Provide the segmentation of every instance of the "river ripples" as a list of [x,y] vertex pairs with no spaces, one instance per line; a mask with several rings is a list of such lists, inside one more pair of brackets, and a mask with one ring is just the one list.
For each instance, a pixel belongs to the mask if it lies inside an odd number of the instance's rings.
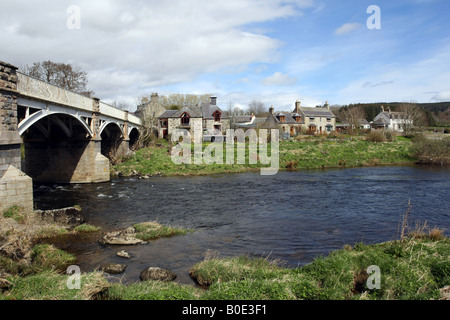
[[[48,209],[79,205],[83,208],[83,215],[87,223],[101,227],[105,231],[128,227],[136,223],[153,220],[164,224],[196,229],[184,236],[155,240],[146,245],[128,247],[120,246],[100,246],[96,240],[100,235],[66,238],[56,245],[77,255],[79,265],[83,271],[90,271],[108,262],[129,264],[124,274],[120,275],[121,281],[128,283],[138,281],[140,271],[149,266],[155,266],[169,269],[178,274],[178,282],[193,283],[188,274],[189,268],[207,255],[230,256],[243,255],[266,256],[283,261],[288,266],[296,267],[309,263],[318,255],[324,255],[347,244],[383,242],[396,239],[400,219],[411,199],[412,208],[410,219],[412,226],[417,221],[449,230],[449,208],[450,170],[418,167],[376,167],[327,170],[316,170],[292,172],[280,172],[274,176],[262,176],[257,173],[250,173],[193,177],[155,177],[148,179],[126,178],[114,179],[109,183],[82,185],[45,185],[35,186],[35,201],[39,209]],[[132,257],[128,260],[115,256],[116,252],[123,249],[130,253]]]

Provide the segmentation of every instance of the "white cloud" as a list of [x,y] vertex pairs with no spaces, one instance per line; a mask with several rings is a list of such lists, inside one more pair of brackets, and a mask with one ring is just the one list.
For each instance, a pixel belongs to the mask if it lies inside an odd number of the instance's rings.
[[270,86],[274,85],[281,86],[289,86],[294,84],[298,82],[298,78],[279,72],[275,72],[274,74],[270,76],[263,79],[262,82],[265,85]]
[[346,23],[335,30],[335,35],[342,35],[360,29],[362,26],[362,24],[358,23]]
[[335,99],[343,104],[347,103],[364,102],[399,101],[397,102],[408,101],[426,102],[439,101],[450,101],[450,93],[448,83],[450,83],[450,72],[445,70],[450,70],[450,61],[447,59],[450,51],[450,46],[437,49],[429,49],[431,53],[426,59],[406,64],[388,64],[383,67],[376,65],[372,68],[368,68],[363,76],[355,79],[337,92]]
[[432,100],[440,102],[449,101],[450,101],[450,90],[448,91],[446,91],[440,92],[433,97]]
[[199,75],[224,69],[243,68],[251,64],[275,63],[282,43],[276,39],[261,34],[248,32],[246,25],[301,15],[301,10],[314,4],[312,0],[235,0],[223,1],[219,0],[203,1],[198,0],[184,1],[179,0],[134,2],[103,0],[92,1],[79,0],[81,30],[69,30],[66,26],[68,4],[58,1],[44,0],[37,3],[21,0],[4,4],[0,13],[0,29],[2,33],[2,41],[10,45],[2,47],[2,59],[18,66],[44,60],[67,62],[82,66],[89,74],[89,86],[101,98],[108,98],[116,92],[140,95],[145,88],[172,85],[185,81],[194,82]]

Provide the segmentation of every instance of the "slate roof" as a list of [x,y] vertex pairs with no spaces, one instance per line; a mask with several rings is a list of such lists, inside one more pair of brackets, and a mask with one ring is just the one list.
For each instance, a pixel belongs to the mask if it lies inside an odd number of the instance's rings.
[[309,107],[300,107],[300,111],[304,116],[305,117],[318,117],[335,118],[335,116],[333,113],[333,112],[326,108],[316,107],[315,108]]
[[182,114],[186,112],[192,118],[202,118],[201,109],[199,108],[191,107],[193,108],[188,107],[184,107],[179,110],[175,110],[176,112],[170,115],[169,118],[179,118],[183,115]]
[[213,114],[217,111],[219,111],[221,114],[221,119],[228,119],[229,117],[228,113],[223,111],[216,105],[212,105],[209,103],[203,103],[200,108],[202,113],[203,119],[214,119]]
[[166,110],[158,117],[159,119],[164,118],[179,118],[185,112],[190,115],[191,119],[192,118],[214,119],[213,114],[218,110],[221,114],[221,119],[228,119],[229,117],[228,113],[223,111],[216,105],[212,105],[208,103],[204,103],[199,107],[189,107],[185,106],[179,110]]
[[[304,123],[303,117],[300,122],[298,122],[294,119],[295,113],[285,112],[277,112],[274,114],[278,123],[283,124],[300,124]],[[279,122],[281,121],[277,118],[280,116],[285,116],[286,120],[285,122]],[[299,114],[298,116],[300,116]]]
[[168,118],[172,116],[173,114],[177,112],[177,110],[166,110],[157,118],[159,119]]
[[252,116],[250,115],[245,115],[241,116],[235,116],[234,118],[234,122],[237,123],[243,123],[250,122],[252,120]]

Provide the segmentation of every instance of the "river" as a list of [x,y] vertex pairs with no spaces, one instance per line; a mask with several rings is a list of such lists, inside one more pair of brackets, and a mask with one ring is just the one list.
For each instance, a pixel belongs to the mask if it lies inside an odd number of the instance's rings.
[[[88,272],[107,263],[121,263],[129,265],[124,274],[114,277],[125,283],[139,282],[139,273],[147,267],[152,266],[170,269],[178,275],[177,281],[181,283],[193,283],[188,274],[189,268],[207,256],[224,257],[228,256],[247,255],[279,259],[287,268],[305,265],[320,255],[327,255],[330,251],[361,242],[369,244],[398,239],[398,229],[401,218],[407,209],[409,199],[412,206],[409,221],[412,226],[419,222],[445,229],[447,236],[450,226],[449,211],[450,170],[443,167],[380,167],[280,172],[274,176],[262,176],[258,173],[250,173],[188,177],[153,177],[149,179],[127,178],[118,178],[103,184],[35,185],[35,202],[38,209],[49,209],[80,205],[86,222],[108,231],[131,226],[136,223],[155,220],[163,224],[195,229],[186,235],[155,240],[146,245],[128,246],[102,246],[98,244],[99,233],[90,236],[64,237],[55,243],[58,247],[76,254],[81,271]],[[130,259],[118,258],[115,253],[124,249],[131,255]]]

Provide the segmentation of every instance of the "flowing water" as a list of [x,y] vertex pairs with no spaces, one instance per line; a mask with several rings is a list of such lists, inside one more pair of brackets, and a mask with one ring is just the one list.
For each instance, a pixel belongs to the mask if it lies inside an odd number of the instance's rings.
[[[49,209],[80,205],[86,223],[101,227],[104,232],[131,226],[136,223],[155,220],[163,224],[195,229],[186,235],[155,240],[146,245],[128,246],[101,246],[97,241],[102,234],[62,237],[55,245],[76,255],[82,271],[88,272],[107,263],[121,263],[129,265],[124,274],[117,276],[124,284],[139,281],[139,273],[148,266],[167,268],[175,272],[180,283],[193,283],[188,274],[189,267],[211,255],[222,257],[242,255],[261,256],[279,259],[288,267],[301,266],[310,262],[319,255],[327,255],[330,251],[361,242],[368,244],[398,239],[398,227],[402,216],[406,211],[410,199],[412,208],[409,220],[412,226],[417,221],[445,229],[447,236],[450,226],[449,211],[450,169],[416,167],[373,167],[327,170],[312,170],[293,172],[280,172],[274,176],[262,176],[257,173],[250,173],[193,177],[153,177],[149,179],[119,178],[103,184],[47,185],[35,185],[35,200],[39,209]],[[130,259],[118,258],[115,253],[124,249],[131,255]]]

